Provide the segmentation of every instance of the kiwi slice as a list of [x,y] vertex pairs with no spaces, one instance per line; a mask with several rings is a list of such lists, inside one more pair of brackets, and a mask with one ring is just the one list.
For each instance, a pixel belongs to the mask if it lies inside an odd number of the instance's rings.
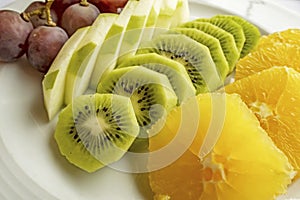
[[159,35],[149,42],[148,43],[144,43],[138,51],[138,54],[152,53],[156,53],[171,59],[180,63],[184,66],[196,90],[196,94],[216,90],[222,83],[221,79],[219,76],[214,62],[207,47],[182,34],[172,34],[163,34]]
[[139,65],[152,70],[163,74],[167,76],[172,86],[172,87],[178,98],[178,104],[180,104],[184,101],[190,97],[195,95],[196,91],[183,65],[177,62],[155,53],[150,53],[148,54],[140,54],[130,57],[126,58],[118,67],[119,68],[137,65]]
[[232,15],[217,15],[212,18],[213,19],[228,18],[234,21],[240,25],[243,29],[244,34],[245,38],[246,39],[242,50],[240,56],[241,58],[247,55],[250,51],[256,47],[261,36],[261,34],[258,28],[254,25],[243,18],[238,16]]
[[72,103],[65,107],[60,113],[54,136],[60,151],[71,163],[88,172],[93,172],[107,165],[119,160],[125,153],[132,144],[139,132],[139,128],[130,99],[126,97],[112,94],[95,94],[91,95],[83,95],[74,99]]
[[139,152],[146,151],[148,147],[148,134],[147,132],[155,122],[166,115],[177,103],[177,98],[167,77],[164,75],[141,66],[133,66],[129,67],[115,69],[103,78],[98,85],[97,90],[98,93],[110,93],[117,94],[129,97],[131,99],[136,117],[140,128],[140,132],[138,137],[130,149],[130,151],[137,151]]
[[235,43],[234,37],[229,33],[218,27],[208,22],[203,22],[191,21],[179,26],[181,27],[190,28],[194,28],[204,32],[218,39],[222,48],[224,54],[228,63],[230,73],[234,68],[236,63],[240,56],[240,54]]
[[237,23],[233,20],[229,18],[209,18],[211,19],[205,18],[198,18],[200,19],[196,19],[196,21],[201,22],[208,22],[219,27],[225,31],[233,35],[238,51],[241,52],[243,48],[246,38],[245,39],[244,32],[242,26]]
[[229,72],[229,68],[228,63],[224,54],[221,46],[219,40],[212,36],[202,31],[192,28],[175,28],[170,31],[172,32],[177,32],[185,35],[208,47],[210,51],[211,56],[215,64],[220,76],[224,81]]

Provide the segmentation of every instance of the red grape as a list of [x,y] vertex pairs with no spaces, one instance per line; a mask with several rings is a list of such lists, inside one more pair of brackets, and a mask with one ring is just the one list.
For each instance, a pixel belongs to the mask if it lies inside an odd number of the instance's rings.
[[55,10],[59,18],[61,18],[61,17],[63,13],[66,9],[68,7],[71,5],[76,4],[74,3],[78,3],[81,1],[79,0],[54,0],[53,4],[52,4],[51,8]]
[[61,48],[68,39],[68,35],[63,29],[59,27],[39,26],[33,30],[29,36],[28,40],[28,44],[27,57],[30,64],[39,71],[45,73],[47,72],[50,66]]
[[25,21],[18,12],[10,10],[0,10],[0,61],[5,62],[11,62],[22,56],[25,53],[26,49],[26,41],[28,37],[28,36],[33,29],[33,25],[29,22]]
[[[45,10],[46,3],[41,1],[34,1],[26,8],[24,12],[26,13],[30,13],[31,12],[40,10],[42,12],[39,14],[33,15],[29,17],[31,22],[32,22],[33,26],[36,27],[43,25],[47,25],[47,18]],[[51,9],[50,11],[52,19],[53,22],[57,23],[58,21],[58,17],[54,9]]]
[[90,0],[88,1],[98,7],[101,13],[119,13],[122,8],[124,8],[124,7],[128,1],[129,0]]
[[73,34],[79,28],[91,25],[100,13],[99,9],[97,7],[90,3],[86,6],[79,3],[70,6],[66,9],[62,16],[61,21],[61,27],[65,29],[69,35],[69,36]]

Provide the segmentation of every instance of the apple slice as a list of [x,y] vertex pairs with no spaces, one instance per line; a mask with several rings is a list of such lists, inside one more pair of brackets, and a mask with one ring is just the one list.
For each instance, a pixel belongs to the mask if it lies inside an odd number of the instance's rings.
[[71,59],[73,53],[76,49],[84,36],[87,32],[90,27],[83,27],[85,28],[78,29],[67,41],[57,55],[49,69],[42,82],[44,101],[45,106],[48,116],[49,120],[53,119],[53,118],[58,112],[64,104],[65,83],[67,68]]
[[148,18],[153,16],[150,16],[151,9],[153,6],[154,1],[152,0],[140,0],[134,11],[131,16],[127,26],[122,40],[121,43],[118,60],[117,63],[123,62],[121,61],[128,56],[133,55],[135,54],[141,40]]
[[155,36],[160,34],[170,28],[172,21],[173,16],[175,13],[176,7],[177,9],[178,0],[162,0],[161,5],[161,7],[157,22],[155,28],[156,26],[155,32],[154,30],[154,38]]
[[106,36],[103,44],[98,53],[97,59],[96,60],[95,65],[89,85],[90,89],[96,91],[97,84],[106,71],[112,70],[115,66],[117,62],[117,59],[125,30],[130,19],[136,7],[139,3],[139,1],[128,1],[119,16],[111,27]]
[[172,18],[172,22],[170,27],[175,27],[182,23],[184,23],[190,20],[190,13],[188,0],[179,0],[174,14]]
[[[73,98],[81,94],[85,91],[78,91],[77,85],[83,82],[89,82],[90,76],[83,77],[84,72],[88,73],[87,72],[92,70],[94,66],[92,65],[88,65],[90,59],[96,47],[102,45],[109,30],[112,25],[115,21],[119,15],[110,13],[104,13],[99,15],[90,28],[79,45],[79,46],[73,54],[67,70],[67,73],[65,89],[65,104],[71,103]],[[83,87],[81,87],[81,90],[84,90]]]

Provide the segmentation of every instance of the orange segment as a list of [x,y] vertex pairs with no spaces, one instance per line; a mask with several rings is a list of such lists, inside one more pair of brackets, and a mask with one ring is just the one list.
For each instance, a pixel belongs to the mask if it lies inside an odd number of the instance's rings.
[[[156,199],[162,198],[176,200],[192,200],[196,199],[207,200],[219,199],[226,200],[234,200],[273,199],[278,195],[284,193],[291,180],[293,173],[292,167],[289,163],[287,158],[274,144],[265,131],[261,128],[258,120],[242,101],[238,95],[214,94],[201,94],[195,98],[197,103],[189,112],[199,112],[200,118],[196,120],[192,117],[188,117],[189,123],[182,123],[183,117],[182,107],[179,107],[170,112],[163,127],[160,130],[158,134],[150,138],[149,145],[151,153],[159,151],[175,140],[180,131],[181,126],[186,126],[182,130],[188,129],[196,123],[196,134],[191,146],[174,162],[155,171],[150,172],[149,178],[151,187],[155,195]],[[203,142],[210,127],[214,127],[221,122],[211,119],[217,119],[221,120],[223,126],[220,130],[220,136],[210,152],[201,160],[198,155],[204,144]],[[224,105],[225,117],[218,118],[214,118],[213,114],[214,106],[220,107],[220,103]],[[175,152],[182,147],[180,144],[185,142],[181,140],[172,151]],[[149,164],[151,166],[153,161],[156,160],[150,153]],[[174,156],[171,150],[169,156]],[[191,130],[184,133],[188,135]],[[185,105],[189,105],[188,101]]]
[[[285,66],[290,67],[295,69],[295,70],[300,72],[300,45],[292,45],[288,43],[269,43],[265,42],[265,44],[261,45],[257,50],[252,52],[237,62],[236,66],[236,70],[235,79],[237,80],[253,74],[266,69],[270,68],[274,66]],[[300,37],[299,40],[300,42]]]
[[266,131],[272,139],[278,148],[282,150],[286,154],[294,168],[298,171],[298,178],[300,175],[300,101],[300,74],[291,68],[281,67],[274,67],[248,77],[239,80],[225,87],[226,92],[231,93],[238,93],[251,110],[253,111],[259,120],[261,125]]
[[300,45],[300,29],[288,29],[280,32],[276,32],[266,36],[264,36],[260,38],[259,43],[256,48],[259,49],[259,48],[263,48],[266,44],[271,43],[286,43],[294,45]]

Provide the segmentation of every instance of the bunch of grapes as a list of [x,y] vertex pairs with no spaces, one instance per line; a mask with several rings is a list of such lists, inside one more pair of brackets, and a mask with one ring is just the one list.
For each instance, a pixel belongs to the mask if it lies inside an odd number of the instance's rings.
[[34,1],[21,13],[11,10],[0,10],[0,62],[12,62],[23,56],[25,54],[30,64],[39,71],[43,73],[47,72],[53,61],[64,44],[73,33],[79,28],[91,25],[100,13],[120,13],[128,0],[46,0],[44,1]]

